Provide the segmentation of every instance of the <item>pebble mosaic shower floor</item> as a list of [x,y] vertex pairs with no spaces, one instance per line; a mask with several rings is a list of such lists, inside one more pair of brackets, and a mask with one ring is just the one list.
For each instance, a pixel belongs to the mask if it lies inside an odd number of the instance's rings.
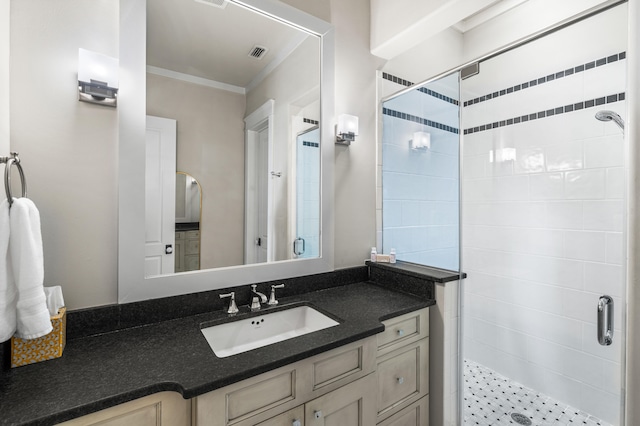
[[464,426],[475,426],[529,425],[536,426],[559,425],[582,426],[611,426],[610,424],[577,409],[524,386],[480,364],[466,359],[464,365],[465,390],[464,397]]

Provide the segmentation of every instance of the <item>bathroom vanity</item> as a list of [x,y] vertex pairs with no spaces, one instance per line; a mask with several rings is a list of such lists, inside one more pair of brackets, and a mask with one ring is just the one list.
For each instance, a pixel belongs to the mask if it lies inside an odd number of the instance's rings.
[[[3,372],[0,378],[0,425],[98,424],[105,425],[240,425],[406,425],[428,425],[429,403],[429,308],[435,300],[388,289],[369,281],[363,280],[283,297],[275,308],[263,305],[259,312],[249,312],[246,292],[237,298],[240,311],[234,318],[218,307],[214,311],[136,326],[70,340],[62,358]],[[301,305],[312,307],[338,320],[339,325],[224,358],[216,357],[200,329],[214,323],[268,314],[272,311]]]
[[428,425],[428,354],[429,346],[428,307],[384,321],[385,330],[378,334],[203,394],[186,401],[177,393],[165,392],[136,400],[64,423],[69,426],[99,423],[103,425],[186,425],[211,426],[234,425],[290,426],[303,425]]

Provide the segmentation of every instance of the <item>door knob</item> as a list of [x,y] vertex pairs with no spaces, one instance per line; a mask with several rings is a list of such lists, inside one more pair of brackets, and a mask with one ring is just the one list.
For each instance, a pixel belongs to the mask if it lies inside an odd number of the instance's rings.
[[172,245],[166,245],[165,248],[165,254],[171,254],[173,253],[173,249]]

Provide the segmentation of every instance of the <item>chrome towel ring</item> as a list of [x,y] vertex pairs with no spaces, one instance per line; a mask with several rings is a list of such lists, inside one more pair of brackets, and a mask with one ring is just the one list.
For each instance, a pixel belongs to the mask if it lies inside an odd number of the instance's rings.
[[17,152],[11,152],[9,157],[0,157],[0,163],[6,163],[5,169],[4,180],[5,190],[8,202],[10,208],[13,202],[13,198],[11,192],[11,167],[15,165],[18,169],[21,181],[22,197],[27,197],[27,185],[23,170]]

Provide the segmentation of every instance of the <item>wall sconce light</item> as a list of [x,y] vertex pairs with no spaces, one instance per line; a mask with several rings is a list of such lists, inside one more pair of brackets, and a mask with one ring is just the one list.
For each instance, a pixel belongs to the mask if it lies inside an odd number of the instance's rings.
[[349,115],[347,114],[343,114],[338,117],[336,144],[349,145],[355,140],[355,138],[358,134],[358,126],[359,128],[358,120],[359,120],[357,116]]
[[78,70],[78,88],[79,100],[82,101],[113,107],[117,107],[118,77],[118,72],[119,64],[117,59],[101,54],[93,52],[81,48],[79,49]]
[[424,132],[415,132],[411,141],[411,148],[414,150],[423,150],[425,151],[430,149],[430,133]]

